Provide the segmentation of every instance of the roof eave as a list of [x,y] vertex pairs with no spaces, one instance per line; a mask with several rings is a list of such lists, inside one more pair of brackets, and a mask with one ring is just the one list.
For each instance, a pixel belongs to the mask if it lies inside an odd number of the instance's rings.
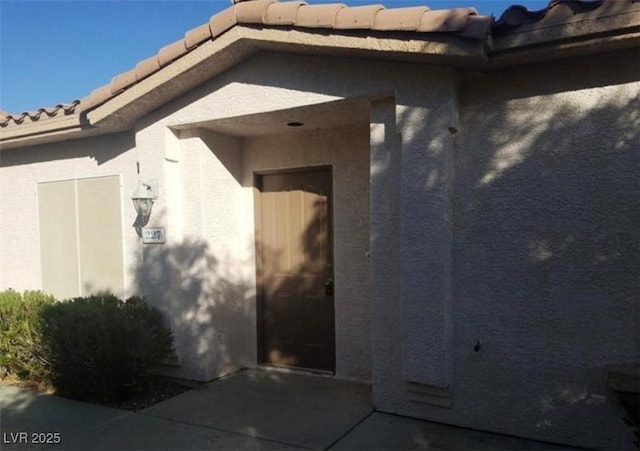
[[243,25],[237,25],[214,40],[207,41],[151,75],[102,103],[83,112],[60,119],[51,119],[38,123],[9,126],[0,130],[0,146],[5,149],[100,134],[107,134],[131,129],[137,120],[232,67],[259,51],[268,51],[317,55],[369,58],[379,60],[418,62],[445,65],[486,65],[486,45],[484,40],[466,38],[432,33],[419,35],[398,32],[348,31],[341,33],[327,33],[323,30]]
[[524,64],[531,64],[553,59],[566,58],[581,55],[587,55],[630,48],[638,48],[640,44],[640,29],[622,35],[598,36],[584,36],[579,39],[566,40],[561,42],[516,48],[505,51],[490,54],[490,69],[497,69]]
[[570,56],[576,54],[589,54],[629,47],[638,46],[640,33],[640,4],[624,11],[614,11],[609,15],[589,17],[579,21],[543,26],[519,27],[514,32],[492,37],[489,53],[492,67],[500,67],[519,64],[525,62],[534,62],[553,58]]
[[207,41],[164,68],[102,104],[88,111],[87,116],[89,123],[96,127],[117,131],[131,127],[136,120],[230,68],[258,51],[269,51],[304,54],[369,58],[398,61],[429,62],[434,64],[451,65],[486,64],[485,41],[429,34],[429,39],[407,39],[406,34],[401,36],[388,33],[330,33],[305,29],[287,28],[275,28],[238,25],[213,41]]
[[12,148],[21,147],[48,142],[52,142],[91,135],[91,127],[82,116],[80,113],[76,113],[58,118],[52,118],[41,121],[35,121],[26,124],[12,125],[6,127],[0,130],[0,149],[4,150]]
[[591,18],[568,24],[531,28],[495,37],[488,41],[435,33],[423,34],[396,32],[377,32],[369,30],[327,31],[322,29],[237,25],[215,39],[206,41],[179,58],[102,103],[78,114],[13,126],[4,127],[0,132],[0,147],[4,149],[121,131],[132,128],[137,120],[237,64],[259,50],[317,55],[367,58],[381,60],[424,63],[487,70],[551,59],[638,46],[640,42],[640,15],[636,9],[619,14]]

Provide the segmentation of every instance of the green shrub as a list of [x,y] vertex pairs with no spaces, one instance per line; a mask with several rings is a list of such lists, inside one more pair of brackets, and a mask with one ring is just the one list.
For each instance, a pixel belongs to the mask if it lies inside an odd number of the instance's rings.
[[40,383],[45,376],[47,368],[43,359],[37,352],[39,341],[39,336],[37,332],[39,320],[38,312],[41,307],[52,304],[56,299],[39,291],[26,291],[22,294],[12,290],[0,292],[0,377],[13,376],[23,380],[31,380]]
[[113,295],[105,294],[69,300],[44,307],[41,311],[41,353],[46,355],[50,370],[49,380],[60,394],[79,399],[102,402],[125,399],[133,395],[144,381],[145,374],[154,363],[173,354],[173,338],[171,330],[164,326],[160,312],[146,304],[141,297],[133,297],[124,302]]

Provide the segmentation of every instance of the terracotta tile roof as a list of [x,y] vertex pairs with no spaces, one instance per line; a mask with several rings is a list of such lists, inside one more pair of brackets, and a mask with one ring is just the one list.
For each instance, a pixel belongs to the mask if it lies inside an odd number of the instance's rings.
[[636,0],[551,0],[545,9],[538,11],[529,11],[521,6],[510,6],[491,27],[492,38],[491,56],[495,57],[502,52],[521,51],[530,47],[570,41],[577,37],[591,39],[594,44],[616,34],[636,35],[640,28],[640,1]]
[[521,6],[510,6],[496,22],[493,18],[478,15],[474,8],[460,8],[441,10],[431,10],[426,7],[386,8],[381,5],[350,7],[340,3],[333,4],[309,5],[305,1],[249,0],[234,0],[232,6],[212,16],[208,22],[186,32],[184,38],[163,47],[157,54],[138,63],[133,69],[115,76],[110,83],[94,90],[83,99],[49,108],[41,108],[34,112],[26,112],[16,115],[0,112],[0,128],[78,113],[100,105],[179,58],[206,41],[216,38],[238,24],[244,24],[271,27],[288,27],[342,30],[367,30],[377,32],[399,31],[421,33],[435,33],[475,40],[487,40],[490,33],[497,38],[524,31],[580,20],[606,3],[610,6],[615,3],[629,5],[637,0],[588,1],[584,0],[552,0],[544,10],[532,12]]
[[80,101],[75,101],[67,105],[57,105],[52,108],[42,108],[34,112],[26,112],[16,115],[3,113],[0,117],[0,128],[12,123],[21,124],[27,121],[36,121],[62,114],[71,114],[97,106],[182,56],[206,40],[214,39],[237,24],[251,24],[267,26],[286,26],[343,30],[404,31],[423,33],[451,33],[471,39],[486,39],[492,19],[479,16],[474,8],[461,8],[445,10],[431,10],[426,7],[418,7],[385,9],[382,5],[373,5],[350,7],[340,3],[332,4],[310,5],[302,1],[278,2],[274,0],[237,1],[230,7],[212,16],[207,23],[186,32],[185,37],[162,48],[157,54],[138,63],[135,68],[115,76],[109,84],[96,89]]
[[348,7],[342,4],[309,5],[302,1],[280,2],[273,0],[252,0],[250,1],[238,1],[231,7],[211,17],[207,23],[188,31],[183,38],[160,49],[158,54],[139,63],[135,68],[114,77],[110,83],[95,90],[81,101],[80,108],[85,110],[98,105],[187,53],[206,40],[214,39],[237,24],[251,24],[267,26],[286,26],[342,30],[411,31],[422,33],[435,32],[446,32],[473,39],[485,39],[489,30],[490,18],[478,16],[475,9],[469,8],[433,11],[426,7],[419,7],[386,9],[380,5],[371,5],[356,7]]
[[19,114],[10,114],[0,109],[0,126],[4,127],[11,122],[18,124],[28,123],[55,117],[60,117],[73,114],[77,111],[77,107],[81,101],[79,100],[75,100],[67,104],[58,104],[52,107],[44,107],[34,111],[26,111]]
[[[505,10],[497,21],[492,25],[492,34],[495,36],[511,32],[516,30],[520,32],[526,29],[533,27],[539,28],[545,26],[555,25],[567,23],[573,19],[581,16],[598,8],[604,4],[605,0],[552,0],[545,9],[537,11],[529,11],[525,7],[518,5],[511,6]],[[624,1],[614,0],[609,0],[608,4],[612,4],[616,1],[621,4],[625,3]]]

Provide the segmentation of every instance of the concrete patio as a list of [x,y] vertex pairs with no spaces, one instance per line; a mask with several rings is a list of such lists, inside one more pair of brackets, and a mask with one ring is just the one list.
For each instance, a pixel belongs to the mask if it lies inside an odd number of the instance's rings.
[[[574,449],[436,424],[373,411],[369,385],[322,377],[276,371],[245,370],[192,390],[136,413],[89,404],[12,387],[0,385],[0,450],[42,449],[149,450],[191,450],[210,449],[231,450],[360,449],[499,450],[565,450]],[[55,436],[32,433],[59,433],[60,443],[33,444],[34,436],[56,441]]]

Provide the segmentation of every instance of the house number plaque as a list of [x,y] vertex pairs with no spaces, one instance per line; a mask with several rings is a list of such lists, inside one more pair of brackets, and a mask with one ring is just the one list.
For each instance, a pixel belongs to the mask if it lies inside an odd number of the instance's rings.
[[162,244],[166,242],[165,235],[165,228],[142,228],[142,240],[144,244]]

